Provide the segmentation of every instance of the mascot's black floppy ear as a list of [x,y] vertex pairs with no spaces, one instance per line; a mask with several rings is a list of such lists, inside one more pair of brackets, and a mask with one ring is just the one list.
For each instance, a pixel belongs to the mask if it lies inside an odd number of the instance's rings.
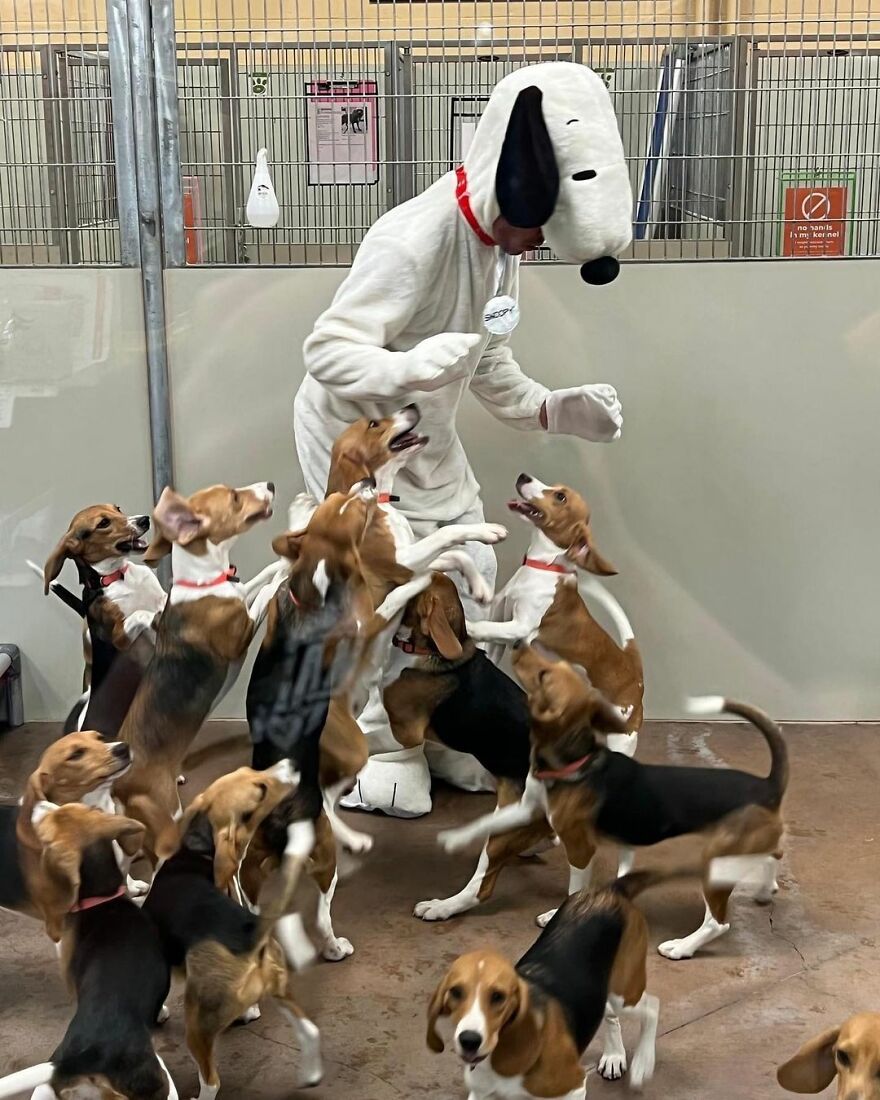
[[514,227],[525,229],[543,227],[553,214],[559,191],[559,174],[552,144],[542,113],[542,92],[537,86],[530,86],[519,92],[510,116],[496,171],[495,187],[501,215]]

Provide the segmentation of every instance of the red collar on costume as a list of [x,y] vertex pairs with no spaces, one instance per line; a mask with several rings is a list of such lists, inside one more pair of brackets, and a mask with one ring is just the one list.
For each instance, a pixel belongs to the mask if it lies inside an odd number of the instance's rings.
[[117,581],[123,579],[128,569],[128,565],[126,564],[111,573],[103,575],[99,574],[101,587],[105,588]]
[[467,175],[463,165],[459,165],[455,170],[457,183],[456,188],[456,199],[460,210],[466,221],[481,243],[488,246],[495,246],[496,242],[482,227],[476,217],[471,206],[470,199],[467,188]]
[[417,648],[414,643],[395,635],[392,640],[392,644],[403,652],[409,654],[423,656],[436,656],[431,650]]
[[113,901],[126,895],[126,891],[124,883],[118,889],[115,893],[105,896],[97,896],[81,899],[74,903],[70,910],[71,913],[75,913],[85,911]]
[[235,566],[230,567],[211,579],[200,581],[190,580],[185,578],[175,579],[172,582],[175,586],[194,589],[200,589],[214,587],[230,581],[236,581],[237,570]]
[[581,758],[570,763],[558,769],[550,770],[544,770],[535,772],[535,778],[543,781],[569,778],[573,775],[590,760],[592,754],[587,754]]
[[576,570],[562,565],[551,563],[547,563],[525,556],[522,563],[524,566],[540,570],[565,574],[574,574]]
[[383,492],[377,495],[377,502],[380,504],[385,504],[399,502],[400,498],[399,496]]

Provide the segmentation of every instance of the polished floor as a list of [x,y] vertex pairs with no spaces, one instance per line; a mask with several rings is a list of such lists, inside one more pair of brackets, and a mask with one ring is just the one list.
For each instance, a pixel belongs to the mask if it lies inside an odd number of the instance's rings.
[[[762,909],[747,899],[733,900],[731,933],[691,961],[669,962],[652,951],[657,942],[692,931],[703,917],[699,892],[688,884],[659,888],[640,900],[650,922],[649,989],[662,1000],[655,1075],[645,1095],[680,1100],[759,1100],[786,1096],[775,1083],[775,1067],[807,1038],[860,1009],[880,1010],[880,729],[875,726],[797,726],[787,727],[793,770],[785,812],[788,826],[780,894],[773,905]],[[489,797],[462,794],[439,789],[432,815],[412,822],[349,815],[349,820],[375,835],[374,851],[347,870],[334,906],[336,931],[354,942],[355,956],[339,963],[320,963],[298,980],[299,995],[323,1031],[325,1080],[317,1089],[298,1091],[297,1052],[283,1016],[269,1003],[260,1021],[228,1032],[219,1043],[220,1065],[226,1100],[283,1100],[307,1095],[319,1100],[391,1100],[428,1096],[435,1100],[466,1100],[454,1054],[433,1055],[425,1045],[425,1008],[434,985],[453,956],[481,945],[493,945],[516,958],[535,937],[534,916],[559,900],[567,876],[559,850],[504,871],[491,904],[446,924],[426,925],[410,916],[415,901],[454,892],[469,878],[476,853],[447,857],[434,844],[437,829],[474,817],[491,805]],[[0,1073],[46,1059],[62,1034],[71,1009],[51,945],[37,923],[0,912]],[[640,759],[767,770],[767,753],[759,736],[743,727],[661,723],[645,727]],[[53,728],[35,725],[0,734],[0,798],[14,800]],[[235,723],[214,723],[203,737],[219,745],[215,759],[190,770],[184,798],[192,797],[213,776],[245,761],[246,743]],[[171,1020],[158,1033],[157,1046],[172,1072],[183,1100],[198,1093],[196,1075],[183,1044],[179,986],[174,989]],[[687,838],[640,855],[637,865],[678,862],[696,843]],[[606,1083],[591,1073],[587,1096],[602,1099],[627,1092],[626,1082]],[[612,867],[611,850],[602,854],[602,875]],[[598,1043],[585,1056],[588,1068],[596,1064]]]

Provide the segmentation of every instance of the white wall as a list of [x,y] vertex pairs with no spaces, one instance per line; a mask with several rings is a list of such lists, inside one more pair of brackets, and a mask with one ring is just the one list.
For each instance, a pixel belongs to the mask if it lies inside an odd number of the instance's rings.
[[[880,419],[880,261],[628,265],[610,288],[587,288],[570,267],[531,267],[522,279],[523,320],[513,345],[525,369],[553,386],[607,379],[620,389],[627,419],[624,440],[608,448],[535,434],[512,434],[469,399],[460,411],[461,428],[492,518],[504,518],[513,480],[521,469],[580,487],[591,501],[598,544],[621,570],[612,585],[635,624],[644,653],[651,716],[676,716],[685,691],[723,691],[761,701],[782,719],[880,718],[880,677],[877,673],[877,424]],[[19,568],[25,551],[42,559],[78,506],[111,498],[132,509],[144,508],[149,486],[142,338],[136,272],[0,272],[0,304],[15,293],[31,324],[23,371],[80,369],[58,385],[58,398],[16,399],[12,429],[1,430],[0,639],[18,641],[24,651],[28,718],[59,717],[77,691],[79,663],[73,614],[43,599]],[[344,273],[338,269],[188,270],[168,273],[177,482],[184,492],[221,479],[243,484],[264,477],[277,481],[281,506],[271,528],[249,533],[234,556],[245,575],[266,561],[271,532],[281,528],[285,502],[300,486],[291,433],[291,401],[302,372],[300,344]],[[517,520],[500,552],[502,578],[508,575],[525,548],[529,531]],[[99,362],[88,341],[104,330]],[[112,287],[101,304],[86,287]]]

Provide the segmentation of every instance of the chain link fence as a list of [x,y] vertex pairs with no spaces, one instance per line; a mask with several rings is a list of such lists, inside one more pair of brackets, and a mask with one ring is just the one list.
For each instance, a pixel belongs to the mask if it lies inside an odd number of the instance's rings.
[[[553,59],[581,61],[598,70],[606,80],[620,123],[634,193],[632,258],[664,260],[857,256],[880,255],[880,21],[870,6],[837,0],[766,0],[766,10],[660,2],[411,3],[355,0],[178,0],[176,15],[177,105],[187,264],[347,265],[367,229],[384,211],[424,189],[459,161],[494,83],[517,66]],[[113,100],[105,18],[99,3],[62,5],[53,0],[0,0],[0,263],[16,265],[115,264],[120,256]],[[257,151],[265,146],[282,215],[275,230],[255,230],[247,224],[244,212]]]

